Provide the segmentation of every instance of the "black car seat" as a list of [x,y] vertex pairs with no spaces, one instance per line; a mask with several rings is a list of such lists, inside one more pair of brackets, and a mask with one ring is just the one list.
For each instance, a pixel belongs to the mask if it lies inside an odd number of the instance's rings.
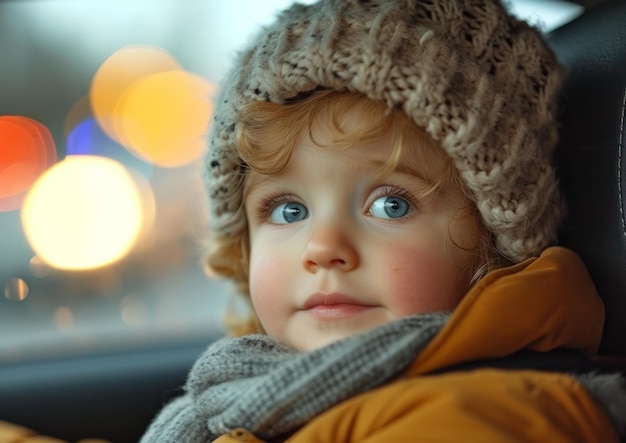
[[624,369],[626,360],[626,142],[625,126],[626,90],[626,0],[610,0],[588,11],[573,21],[549,34],[549,41],[561,62],[567,67],[568,74],[560,102],[561,139],[556,153],[561,186],[569,207],[569,214],[559,234],[559,243],[576,251],[586,263],[606,307],[606,322],[600,354]]

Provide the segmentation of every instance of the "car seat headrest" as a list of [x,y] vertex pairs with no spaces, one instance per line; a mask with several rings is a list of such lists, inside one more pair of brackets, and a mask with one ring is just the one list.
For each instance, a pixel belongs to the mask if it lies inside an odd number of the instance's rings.
[[556,153],[556,159],[561,187],[568,205],[569,214],[559,233],[559,243],[576,251],[586,263],[606,307],[606,322],[600,354],[626,357],[626,138],[624,125],[626,100],[626,0],[612,0],[595,7],[573,21],[549,34],[548,40],[562,64],[566,66],[568,73],[560,103],[561,138]]

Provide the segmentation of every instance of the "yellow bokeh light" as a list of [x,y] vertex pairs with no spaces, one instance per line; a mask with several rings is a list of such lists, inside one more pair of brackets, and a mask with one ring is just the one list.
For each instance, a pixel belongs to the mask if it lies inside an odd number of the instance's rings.
[[[174,168],[188,164],[198,159],[204,153],[206,132],[211,116],[211,96],[215,89],[206,79],[182,69],[176,60],[164,50],[154,47],[137,46],[122,48],[111,55],[98,69],[91,82],[89,93],[89,104],[93,115],[100,128],[113,140],[141,159],[161,167]],[[83,103],[72,110],[72,121],[85,112]]]
[[26,237],[36,254],[44,261],[54,268],[78,270],[98,268],[125,257],[135,244],[141,233],[151,221],[151,214],[146,210],[152,208],[150,198],[146,204],[146,186],[140,187],[131,173],[118,162],[104,157],[88,156],[70,156],[48,170],[34,185],[25,198],[21,213],[22,223]]
[[108,136],[115,140],[118,139],[113,126],[112,115],[119,98],[126,89],[135,82],[145,76],[159,72],[179,70],[181,65],[168,53],[160,48],[147,46],[131,46],[120,49],[107,58],[97,71],[92,80],[89,93],[89,100],[93,114],[101,127]]
[[204,151],[206,131],[211,114],[211,106],[210,97],[212,90],[210,83],[201,77],[182,71],[168,71],[147,76],[139,80],[127,89],[120,98],[113,112],[113,125],[120,142],[138,156],[156,165],[164,167],[178,167],[189,163],[199,158]]

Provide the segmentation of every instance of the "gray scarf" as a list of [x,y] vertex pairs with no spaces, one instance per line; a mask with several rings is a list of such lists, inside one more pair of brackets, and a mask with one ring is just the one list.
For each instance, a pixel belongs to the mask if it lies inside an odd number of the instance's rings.
[[405,370],[420,351],[428,344],[449,318],[449,314],[438,313],[417,315],[386,324],[380,327],[336,342],[308,353],[297,352],[264,335],[256,335],[223,339],[211,345],[193,366],[185,386],[186,395],[175,400],[164,408],[142,438],[141,442],[208,442],[241,426],[265,441],[281,442],[315,416],[344,400],[383,384]]

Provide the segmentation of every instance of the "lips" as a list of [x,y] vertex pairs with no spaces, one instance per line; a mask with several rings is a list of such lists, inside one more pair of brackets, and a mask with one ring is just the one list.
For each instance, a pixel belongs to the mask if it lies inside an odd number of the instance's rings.
[[374,306],[362,302],[352,297],[342,294],[334,293],[328,294],[316,293],[309,297],[303,305],[301,310],[306,312],[318,319],[342,319],[354,316],[374,307]]

